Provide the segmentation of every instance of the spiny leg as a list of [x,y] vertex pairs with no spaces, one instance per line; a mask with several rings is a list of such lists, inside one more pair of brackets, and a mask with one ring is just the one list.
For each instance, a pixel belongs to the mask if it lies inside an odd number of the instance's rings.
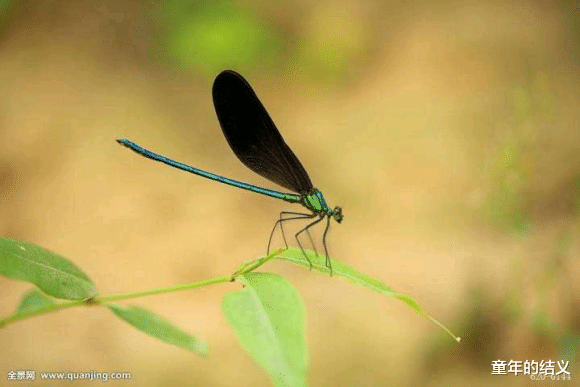
[[[283,222],[287,221],[303,219],[310,219],[315,217],[316,213],[309,214],[293,212],[281,212],[280,215],[280,220],[276,223],[280,223],[281,232],[287,248],[288,246],[286,242],[285,235],[283,228]],[[315,256],[318,256],[316,246],[310,232],[308,228],[306,228],[307,235],[315,253]],[[282,214],[301,215],[296,217],[286,218],[282,218]],[[270,238],[271,241],[274,230],[273,228]],[[275,224],[274,228],[277,226]],[[302,231],[305,229],[301,230]]]
[[[267,250],[267,254],[269,254],[271,242],[274,232],[279,223],[283,238],[286,248],[288,248],[288,246],[283,229],[282,222],[301,219],[314,217],[317,214],[309,214],[294,212],[288,212],[284,211],[280,213],[280,218],[276,222],[272,230],[269,238]],[[296,216],[287,218],[283,218],[283,215],[298,215]],[[312,238],[311,239],[312,242]]]
[[311,244],[314,250],[315,254],[315,256],[319,256],[318,255],[317,251],[316,246],[313,240],[310,231],[309,233],[309,229],[306,229],[306,232],[309,238]]
[[323,244],[325,252],[326,257],[326,261],[325,263],[328,268],[329,268],[330,272],[330,276],[332,276],[332,268],[329,254],[328,253],[326,242],[327,233],[328,233],[330,225],[330,216],[327,216],[327,224],[323,234]]
[[[314,218],[316,214],[314,213],[310,214],[291,212],[282,212],[285,214],[302,215],[296,217],[290,218],[280,219],[280,227],[283,237],[286,243],[285,236],[283,229],[283,222],[287,221],[303,219],[309,219]],[[306,229],[311,244],[315,252],[316,257],[317,253],[316,246],[308,229]]]
[[[320,216],[320,217],[313,222],[312,222],[302,229],[295,234],[295,239],[296,239],[303,254],[306,258],[308,261],[310,266],[310,270],[313,268],[312,264],[310,260],[304,250],[301,244],[299,239],[299,235],[305,231],[308,233],[308,229],[320,222],[324,217],[325,216]],[[317,215],[316,213],[313,213],[311,217],[311,218]]]

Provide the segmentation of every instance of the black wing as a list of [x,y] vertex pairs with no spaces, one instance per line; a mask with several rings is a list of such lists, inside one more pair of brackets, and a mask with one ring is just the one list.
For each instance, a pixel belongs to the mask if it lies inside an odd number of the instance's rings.
[[240,161],[254,172],[283,187],[298,193],[304,193],[310,191],[313,187],[311,180],[301,163],[284,141],[278,130],[266,110],[249,84],[239,73],[229,70],[220,73],[216,78],[213,85],[213,100],[217,116],[224,134],[230,146]]

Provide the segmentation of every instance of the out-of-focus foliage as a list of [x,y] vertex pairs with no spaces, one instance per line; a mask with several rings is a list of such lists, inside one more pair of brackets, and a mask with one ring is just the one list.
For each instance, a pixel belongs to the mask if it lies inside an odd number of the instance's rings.
[[225,68],[246,69],[258,62],[263,65],[274,61],[281,50],[282,40],[281,33],[274,26],[270,25],[262,18],[238,8],[231,3],[210,2],[171,1],[169,2],[151,2],[149,15],[155,23],[159,23],[158,36],[158,47],[161,51],[156,59],[160,61],[168,60],[170,65],[189,71],[200,71],[212,75]]
[[4,0],[0,0],[0,35],[6,27],[12,15],[12,12],[17,4],[20,2],[18,1]]

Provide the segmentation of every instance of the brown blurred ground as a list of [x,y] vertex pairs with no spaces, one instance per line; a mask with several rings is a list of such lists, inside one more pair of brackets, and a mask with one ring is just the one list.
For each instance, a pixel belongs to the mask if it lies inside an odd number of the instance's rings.
[[[570,360],[573,379],[578,368],[569,351],[578,348],[580,319],[577,281],[580,196],[578,38],[577,9],[540,2],[524,6],[498,3],[455,3],[406,6],[375,2],[357,6],[314,2],[292,7],[256,5],[257,15],[301,32],[306,48],[270,70],[242,71],[330,204],[343,206],[346,221],[333,227],[328,239],[332,256],[415,298],[431,314],[464,339],[459,345],[400,303],[338,281],[277,263],[264,268],[287,276],[306,302],[312,386],[506,386],[531,385],[526,376],[491,376],[491,360]],[[150,23],[142,18],[140,5],[128,2],[67,2],[57,5],[19,7],[4,28],[0,46],[0,235],[32,242],[69,257],[89,274],[104,295],[201,280],[231,272],[241,261],[264,254],[267,235],[279,211],[293,207],[180,172],[140,158],[114,143],[122,136],[175,159],[226,176],[276,189],[242,166],[225,143],[211,104],[211,75],[172,71],[149,60]],[[100,308],[68,310],[15,324],[0,330],[0,378],[10,369],[130,371],[139,386],[208,385],[216,386],[269,385],[268,377],[239,346],[220,311],[221,296],[238,287],[234,284],[141,299],[132,302],[151,309],[208,341],[212,352],[207,360],[142,335]],[[326,38],[342,51],[356,52],[339,78],[318,76],[308,61],[309,50],[327,45]],[[10,314],[29,285],[0,278],[0,315]],[[348,50],[351,45],[364,45],[367,51]]]

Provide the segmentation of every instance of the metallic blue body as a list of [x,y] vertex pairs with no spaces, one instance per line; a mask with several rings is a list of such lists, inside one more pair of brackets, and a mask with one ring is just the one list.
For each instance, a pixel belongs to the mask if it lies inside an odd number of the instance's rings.
[[299,203],[314,213],[320,215],[321,217],[328,216],[335,218],[335,211],[328,207],[321,191],[315,188],[309,192],[301,195],[297,194],[285,193],[264,188],[232,179],[202,170],[155,153],[146,149],[131,141],[126,139],[118,139],[117,142],[143,156],[166,164],[179,169],[216,181],[236,187],[286,201],[292,203]]

